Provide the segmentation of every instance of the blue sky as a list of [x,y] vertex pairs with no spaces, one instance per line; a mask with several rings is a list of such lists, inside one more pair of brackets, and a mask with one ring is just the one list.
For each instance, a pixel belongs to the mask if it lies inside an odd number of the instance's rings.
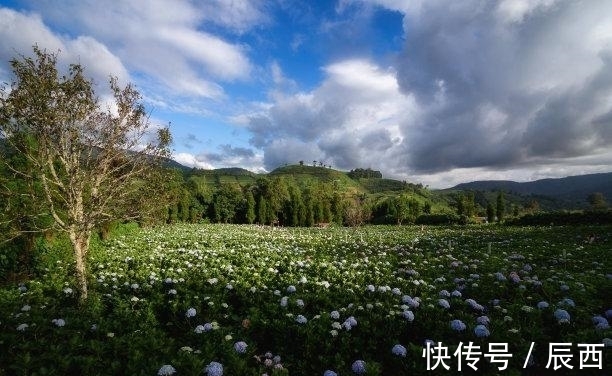
[[0,78],[7,83],[11,78],[8,61],[18,53],[29,54],[33,43],[59,53],[62,64],[79,61],[92,77],[103,100],[109,95],[105,85],[109,73],[137,86],[154,123],[170,124],[174,139],[174,159],[186,165],[208,168],[239,166],[255,171],[269,171],[282,164],[317,160],[342,170],[365,167],[381,170],[385,176],[442,187],[477,179],[501,179],[526,180],[612,170],[612,1],[531,0],[465,1],[419,0],[255,1],[227,0],[191,1],[168,0],[83,1],[0,1]]

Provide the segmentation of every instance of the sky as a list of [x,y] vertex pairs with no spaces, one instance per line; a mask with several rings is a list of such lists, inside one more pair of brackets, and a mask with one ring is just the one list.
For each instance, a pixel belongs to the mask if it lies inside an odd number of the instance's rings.
[[242,167],[255,172],[269,171],[286,164],[321,162],[336,169],[373,168],[385,176],[442,189],[466,181],[499,179],[522,181],[612,171],[612,1],[606,0],[338,0],[334,1],[254,0],[136,0],[98,1],[94,0],[18,1],[0,0],[0,82],[12,82],[9,60],[21,54],[30,57],[33,45],[58,53],[60,64],[80,63],[92,79],[100,98],[108,97],[108,75],[116,76],[122,84],[133,83],[141,93],[152,124],[169,125],[173,136],[173,158],[184,165],[205,168]]

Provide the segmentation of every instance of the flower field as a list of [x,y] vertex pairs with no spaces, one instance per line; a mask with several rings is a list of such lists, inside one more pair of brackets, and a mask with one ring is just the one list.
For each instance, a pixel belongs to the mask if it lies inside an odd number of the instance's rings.
[[[317,375],[383,375],[454,374],[461,365],[468,374],[546,374],[559,364],[558,374],[605,374],[612,371],[612,331],[608,325],[612,320],[612,227],[568,227],[522,228],[490,226],[458,227],[365,227],[357,230],[346,228],[278,228],[224,225],[176,225],[152,229],[136,229],[94,246],[89,256],[90,298],[83,307],[78,303],[70,255],[62,255],[60,241],[41,256],[39,278],[0,288],[0,375]],[[564,359],[551,356],[550,343],[565,343]],[[595,351],[584,355],[580,344],[596,344]],[[507,345],[501,353],[488,346],[492,343]],[[447,347],[448,357],[441,356],[443,347]]]

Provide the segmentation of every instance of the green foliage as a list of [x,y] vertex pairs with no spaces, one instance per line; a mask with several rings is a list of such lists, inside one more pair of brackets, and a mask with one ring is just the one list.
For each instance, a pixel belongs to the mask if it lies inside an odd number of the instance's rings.
[[590,209],[593,210],[597,211],[606,210],[608,205],[604,195],[600,192],[595,192],[588,195],[587,200],[590,206]]
[[356,168],[358,169],[351,170],[348,174],[349,177],[353,179],[368,178],[382,178],[382,173],[379,171],[373,170],[369,168],[364,169],[362,168]]
[[488,223],[493,223],[495,219],[495,208],[492,202],[488,201],[487,204],[486,212],[487,218]]
[[415,223],[422,225],[444,225],[461,224],[461,217],[455,214],[445,213],[439,214],[425,214],[421,215],[416,219]]

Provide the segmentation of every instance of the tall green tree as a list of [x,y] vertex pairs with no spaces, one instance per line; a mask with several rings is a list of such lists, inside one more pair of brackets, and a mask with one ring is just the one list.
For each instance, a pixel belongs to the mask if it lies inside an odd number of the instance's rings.
[[225,223],[235,222],[238,207],[244,199],[242,192],[236,184],[228,183],[222,183],[219,188],[215,193],[213,197],[213,205],[214,217],[216,222]]
[[496,212],[497,220],[501,222],[503,220],[505,213],[505,199],[503,191],[500,191],[497,196],[496,203]]
[[256,214],[255,210],[256,206],[256,202],[253,194],[251,190],[247,190],[245,194],[246,206],[245,220],[247,224],[252,224],[255,222],[256,218]]
[[495,208],[492,202],[488,200],[487,205],[486,211],[487,219],[488,223],[493,223],[495,219]]
[[266,198],[264,196],[260,195],[257,202],[257,220],[259,224],[264,225],[268,224],[269,223],[268,214],[268,210],[267,206],[268,206]]
[[9,169],[31,183],[40,184],[42,196],[34,198],[44,203],[43,212],[52,218],[51,228],[68,233],[75,259],[77,286],[81,301],[88,297],[86,260],[92,231],[99,225],[111,219],[139,215],[128,209],[126,204],[141,186],[144,177],[153,171],[153,165],[163,157],[169,156],[170,133],[168,128],[153,129],[150,124],[138,91],[131,85],[121,88],[115,78],[109,79],[114,101],[114,110],[100,103],[95,94],[91,80],[87,78],[82,65],[72,64],[65,75],[58,74],[57,55],[34,47],[34,57],[21,56],[10,61],[15,80],[10,86],[2,88],[0,98],[0,136],[19,154],[30,162],[27,170],[16,164],[7,165]]
[[600,192],[595,192],[588,195],[587,200],[590,205],[591,209],[596,211],[605,210],[607,207],[607,203],[604,195]]
[[394,215],[397,225],[402,225],[402,223],[409,219],[410,213],[410,201],[408,195],[401,194],[391,200],[393,200],[393,208],[392,212]]

